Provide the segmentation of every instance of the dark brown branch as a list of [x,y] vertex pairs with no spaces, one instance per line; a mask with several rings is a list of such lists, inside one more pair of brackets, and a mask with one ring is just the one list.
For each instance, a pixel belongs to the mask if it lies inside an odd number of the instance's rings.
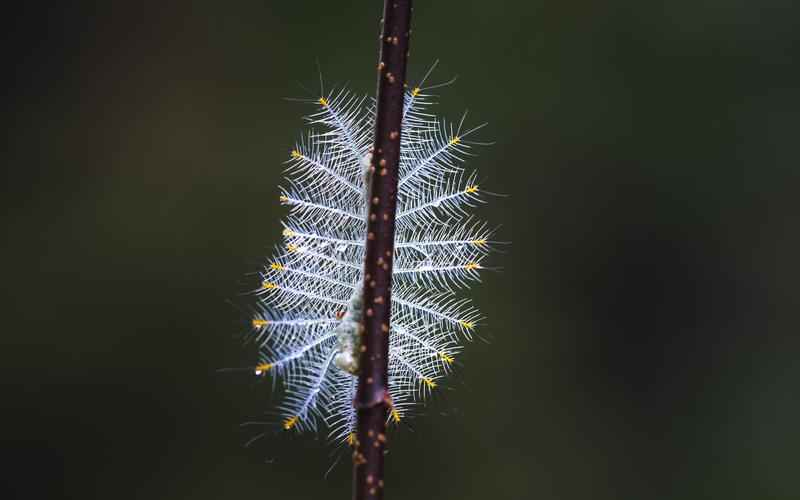
[[383,461],[386,442],[386,420],[392,404],[388,391],[388,357],[391,303],[390,291],[392,275],[401,129],[404,103],[406,71],[410,34],[411,0],[385,0],[378,67],[376,123],[370,170],[371,174],[364,276],[364,317],[358,386],[355,402],[357,413],[357,427],[353,455],[354,465],[353,500],[383,499],[384,486]]

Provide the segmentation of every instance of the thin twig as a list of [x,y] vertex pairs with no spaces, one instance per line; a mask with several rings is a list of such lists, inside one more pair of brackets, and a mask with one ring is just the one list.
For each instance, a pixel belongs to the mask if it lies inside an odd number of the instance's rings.
[[354,447],[353,500],[383,499],[384,486],[384,449],[386,445],[386,420],[392,403],[388,391],[388,358],[391,302],[390,297],[398,184],[398,170],[407,62],[410,32],[411,0],[385,0],[378,67],[376,123],[370,173],[369,214],[364,273],[364,317],[358,388],[354,403],[357,411],[357,427]]

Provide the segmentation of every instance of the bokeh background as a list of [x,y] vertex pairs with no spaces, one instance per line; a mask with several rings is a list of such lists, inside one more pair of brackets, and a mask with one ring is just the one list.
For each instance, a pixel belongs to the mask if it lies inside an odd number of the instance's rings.
[[[468,107],[470,123],[489,122],[480,138],[496,142],[472,161],[487,189],[507,194],[480,211],[512,245],[491,261],[502,268],[471,293],[489,319],[479,340],[468,346],[457,374],[424,411],[392,435],[387,465],[388,499],[800,499],[797,466],[800,438],[798,282],[800,47],[799,13],[792,1],[416,2],[409,78],[416,81],[436,58],[442,61],[432,81],[459,80],[440,92],[440,113],[455,119]],[[139,499],[349,498],[350,466],[347,456],[328,473],[337,453],[319,440],[270,432],[247,448],[242,445],[264,429],[238,427],[273,408],[269,385],[245,373],[216,373],[217,368],[251,365],[254,347],[243,344],[242,292],[249,273],[258,268],[279,238],[281,169],[309,108],[283,97],[308,97],[317,84],[317,60],[327,82],[372,94],[380,2],[296,2],[59,3],[4,12],[2,53],[4,64],[2,220],[2,413],[2,498]]]

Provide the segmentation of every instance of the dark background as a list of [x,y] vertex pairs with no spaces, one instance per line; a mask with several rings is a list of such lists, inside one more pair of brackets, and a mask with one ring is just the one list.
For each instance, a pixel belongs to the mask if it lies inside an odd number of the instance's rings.
[[[442,59],[433,81],[461,78],[441,93],[441,113],[456,119],[468,107],[472,124],[489,121],[480,139],[496,141],[471,162],[491,191],[507,193],[480,211],[513,245],[491,261],[505,271],[491,274],[470,294],[489,319],[481,340],[468,346],[457,374],[421,416],[391,435],[386,494],[392,499],[795,499],[800,497],[797,468],[800,433],[798,306],[799,203],[800,33],[792,0],[655,2],[420,2],[415,12],[409,77],[415,82],[436,58]],[[1,498],[150,499],[349,498],[350,467],[347,457],[325,478],[334,451],[314,438],[269,433],[247,449],[241,445],[264,429],[238,427],[273,407],[269,383],[258,383],[247,373],[216,374],[216,368],[251,365],[254,349],[242,345],[243,320],[236,307],[248,273],[256,269],[279,238],[278,186],[283,162],[311,108],[282,98],[309,96],[298,83],[316,89],[317,59],[328,83],[345,83],[358,92],[373,93],[380,2],[176,2],[164,5],[74,4],[3,13],[4,85],[2,304]]]

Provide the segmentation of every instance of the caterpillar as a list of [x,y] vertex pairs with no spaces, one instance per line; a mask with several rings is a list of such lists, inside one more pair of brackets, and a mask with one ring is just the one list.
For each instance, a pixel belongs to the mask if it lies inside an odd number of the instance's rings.
[[[374,102],[340,87],[307,101],[317,109],[305,118],[309,128],[291,151],[285,167],[286,185],[280,188],[279,202],[288,207],[288,216],[282,223],[283,244],[259,273],[256,308],[252,320],[252,333],[259,346],[259,360],[253,371],[258,376],[272,375],[283,384],[284,397],[278,408],[284,430],[315,432],[324,427],[331,442],[352,444],[356,416],[353,401],[356,391],[364,257],[370,154],[374,122]],[[433,66],[418,85],[405,91],[399,167],[389,355],[389,392],[392,403],[388,419],[396,423],[405,418],[416,404],[423,402],[451,370],[454,360],[484,318],[461,292],[479,280],[485,257],[492,251],[494,230],[471,214],[471,209],[485,202],[485,192],[478,187],[475,173],[465,171],[463,164],[475,146],[485,144],[472,140],[473,134],[486,124],[465,129],[465,114],[457,124],[446,121],[430,113],[434,95],[429,91],[442,85],[424,86]]]

